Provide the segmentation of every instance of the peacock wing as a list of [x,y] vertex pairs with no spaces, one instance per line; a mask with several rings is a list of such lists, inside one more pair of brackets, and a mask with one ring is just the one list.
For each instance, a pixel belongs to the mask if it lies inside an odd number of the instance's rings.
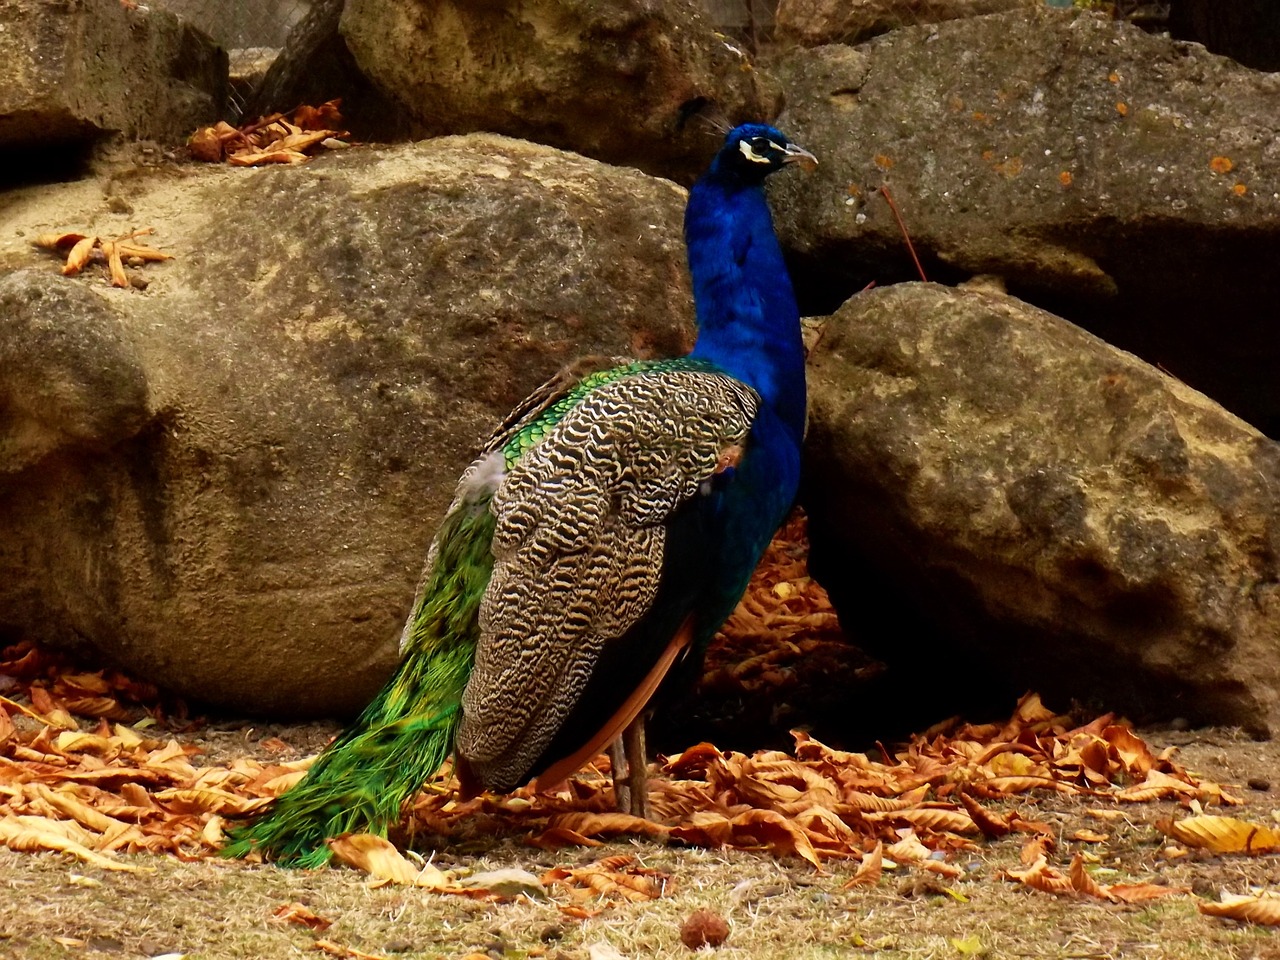
[[[737,380],[711,370],[673,364],[612,379],[584,394],[507,472],[494,493],[493,573],[480,606],[480,635],[474,667],[463,697],[463,716],[457,740],[458,753],[479,785],[501,790],[523,783],[542,755],[581,696],[607,644],[618,642],[653,606],[662,577],[668,521],[680,506],[694,499],[723,464],[725,452],[744,445],[759,403],[757,393]],[[652,664],[638,661],[631,672],[638,683]],[[648,650],[639,656],[655,659],[658,653]]]
[[415,629],[432,580],[432,572],[438,566],[443,539],[456,535],[458,515],[471,510],[488,508],[488,500],[505,474],[507,459],[503,449],[514,443],[518,449],[523,434],[530,432],[531,426],[546,417],[552,407],[563,402],[590,377],[603,375],[610,371],[629,368],[637,363],[629,358],[590,354],[572,361],[525,397],[493,431],[475,460],[468,466],[459,479],[453,499],[428,549],[409,615],[400,635],[399,651],[402,658],[415,650]]

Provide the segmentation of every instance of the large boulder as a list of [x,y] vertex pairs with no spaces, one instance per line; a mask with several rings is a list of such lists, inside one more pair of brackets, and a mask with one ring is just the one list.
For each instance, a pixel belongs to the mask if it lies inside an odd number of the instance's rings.
[[705,128],[687,121],[691,111],[710,100],[734,120],[772,118],[780,105],[773,87],[761,80],[745,53],[715,33],[700,12],[697,0],[625,0],[604,4],[588,0],[530,0],[517,4],[470,0],[347,0],[340,25],[349,49],[365,74],[431,134],[486,130],[526,138],[686,181],[702,170],[709,152]]
[[951,698],[946,707],[973,710],[980,694],[1038,689],[1050,698],[1129,712],[1134,718],[1239,724],[1258,734],[1280,726],[1280,446],[1183,384],[1049,313],[1004,295],[903,283],[857,295],[828,320],[811,358],[811,416],[805,467],[813,572],[829,591],[849,633],[888,661],[896,690]]
[[[226,95],[227,55],[206,37],[171,14],[150,6],[122,4],[119,0],[0,0],[0,153],[17,148],[91,140],[111,132],[168,142],[181,142],[195,127],[218,118]],[[0,179],[33,173],[13,159]]]
[[1276,136],[1280,75],[1253,72],[1197,46],[1168,40],[1106,18],[1040,8],[897,30],[854,48],[839,45],[792,51],[771,65],[786,87],[787,109],[779,122],[822,161],[816,175],[773,184],[779,225],[812,313],[826,313],[873,279],[883,283],[916,276],[898,222],[879,189],[888,186],[930,278],[951,283],[975,274],[999,274],[1014,292],[1165,368],[1270,433],[1280,429],[1280,340],[1273,335],[1270,307],[1280,297],[1280,139]]
[[1043,4],[1044,0],[926,0],[905,4],[897,0],[779,0],[776,13],[776,36],[782,42],[813,46],[834,43],[855,44],[887,32],[908,26],[928,24]]
[[[298,167],[251,170],[200,167],[114,175],[112,190],[136,212],[127,221],[95,181],[14,193],[0,216],[0,332],[0,631],[56,643],[88,642],[117,662],[188,697],[261,714],[317,715],[354,710],[386,679],[435,522],[478,443],[525,393],[579,353],[665,355],[689,348],[692,313],[681,235],[683,192],[673,184],[545,147],[477,134],[376,151],[357,147]],[[110,237],[132,226],[155,226],[153,242],[176,259],[134,271],[142,290],[110,288],[98,267],[70,279],[28,241],[50,227],[73,227]]]
[[400,102],[380,92],[361,71],[339,31],[339,23],[345,0],[314,0],[308,13],[289,33],[287,40],[245,103],[244,116],[250,119],[276,112],[288,113],[300,104],[316,105],[340,98],[344,127],[360,140],[386,142],[409,139],[424,132]]

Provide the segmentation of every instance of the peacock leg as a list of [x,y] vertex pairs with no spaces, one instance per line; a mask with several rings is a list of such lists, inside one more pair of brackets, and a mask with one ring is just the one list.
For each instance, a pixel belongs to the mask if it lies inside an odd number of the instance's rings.
[[615,794],[615,808],[620,812],[626,812],[631,808],[630,791],[625,772],[627,764],[622,736],[611,741],[607,749],[607,753],[610,760],[612,778]]
[[627,791],[629,795],[630,814],[648,820],[650,816],[648,797],[647,774],[648,763],[645,732],[645,714],[641,713],[626,727],[621,738],[626,758],[627,768]]

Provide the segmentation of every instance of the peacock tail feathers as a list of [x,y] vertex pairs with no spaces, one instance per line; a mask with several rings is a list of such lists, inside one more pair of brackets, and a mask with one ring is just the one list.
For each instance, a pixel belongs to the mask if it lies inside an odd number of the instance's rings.
[[[582,367],[559,375],[533,393],[493,435],[479,458],[462,475],[454,501],[432,543],[423,579],[401,639],[401,663],[393,676],[357,719],[318,756],[304,778],[248,824],[232,831],[222,855],[237,858],[258,850],[278,861],[304,867],[322,866],[332,855],[324,840],[355,831],[384,835],[399,820],[403,803],[451,756],[461,721],[463,694],[473,670],[481,626],[481,607],[494,571],[495,493],[514,470],[547,440],[552,450],[562,443],[558,429],[563,422],[600,389],[627,379],[677,372],[710,374],[710,364],[680,360],[610,362],[605,369]],[[625,600],[630,579],[620,575],[617,589],[601,592],[612,603]],[[614,571],[603,570],[591,579],[605,585]],[[531,580],[526,587],[545,594],[544,586]],[[586,420],[599,416],[589,402]],[[496,596],[504,593],[501,577]]]
[[321,753],[303,780],[231,837],[228,856],[259,850],[276,859],[309,867],[325,863],[331,854],[325,839],[357,830],[385,835],[406,801],[453,753],[464,792],[510,789],[535,775],[560,776],[636,717],[679,656],[689,668],[741,595],[750,573],[797,491],[806,399],[799,314],[762,188],[765,177],[789,164],[814,159],[772,127],[748,124],[735,128],[691,193],[684,223],[700,333],[690,357],[662,360],[591,359],[565,369],[515,408],[465,473],[428,555],[427,567],[401,638],[402,664],[353,725]]
[[463,689],[470,674],[478,637],[477,610],[493,566],[489,547],[494,523],[486,494],[457,501],[443,522],[432,547],[434,556],[425,586],[406,631],[407,650],[396,673],[350,727],[319,755],[304,778],[254,820],[232,832],[222,855],[241,858],[256,849],[278,861],[305,867],[320,867],[332,857],[325,840],[352,832],[369,832],[382,836],[400,819],[402,805],[452,754]]

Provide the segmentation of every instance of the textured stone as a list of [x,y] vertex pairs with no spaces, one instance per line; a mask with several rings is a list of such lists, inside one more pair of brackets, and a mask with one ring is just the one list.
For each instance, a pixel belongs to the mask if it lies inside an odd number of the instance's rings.
[[249,119],[275,112],[288,112],[300,104],[318,104],[340,97],[344,126],[357,139],[386,142],[406,139],[422,135],[421,127],[398,101],[382,94],[360,70],[339,31],[339,22],[345,0],[315,0],[303,20],[290,31],[287,41],[246,103],[244,113]]
[[905,4],[898,0],[780,0],[776,14],[776,31],[779,40],[809,46],[836,43],[855,44],[895,29],[993,13],[1043,4],[1043,0],[926,0]]
[[1064,706],[1072,699],[1142,718],[1238,724],[1261,734],[1280,724],[1280,447],[1197,392],[1057,317],[1007,296],[903,283],[855,296],[827,321],[811,360],[811,414],[805,472],[814,573],[827,587],[851,635],[888,660],[898,688],[952,697],[946,708],[974,709],[983,691],[1011,694],[1034,688]]
[[367,76],[389,96],[402,102],[413,118],[432,134],[486,130],[529,139],[686,181],[700,172],[715,143],[702,124],[684,124],[689,109],[712,100],[733,120],[772,118],[780,105],[773,87],[761,80],[744,53],[710,30],[695,0],[624,0],[603,4],[588,0],[531,0],[517,4],[463,0],[347,0],[340,27],[353,56]]
[[[520,141],[478,134],[377,151],[356,147],[298,167],[249,170],[204,167],[115,178],[135,216],[110,213],[95,182],[20,191],[0,215],[0,264],[11,270],[0,297],[0,522],[0,630],[61,644],[87,641],[117,662],[184,695],[257,714],[333,714],[359,707],[387,676],[434,524],[479,442],[525,393],[579,353],[666,355],[688,349],[692,310],[680,231],[684,193],[671,183]],[[55,260],[28,244],[34,234],[61,225],[67,211],[82,211],[81,229],[109,237],[150,216],[154,243],[176,259],[145,267],[146,291],[110,288],[97,267],[74,279],[59,276]]]
[[[131,9],[117,0],[0,0],[0,150],[69,141],[88,141],[109,132],[178,143],[200,124],[216,119],[222,109],[227,75],[226,54],[200,33],[164,11],[144,6]],[[8,175],[24,172],[11,167]]]
[[1268,432],[1280,431],[1280,348],[1266,307],[1280,298],[1280,75],[1251,72],[1224,58],[1098,16],[1038,9],[897,30],[854,48],[838,45],[795,51],[771,65],[788,90],[782,125],[822,160],[816,175],[773,184],[780,234],[791,249],[809,313],[827,313],[872,279],[882,284],[916,276],[899,225],[879,189],[888,186],[930,278],[951,283],[976,274],[999,274],[1014,292],[1169,370]]

